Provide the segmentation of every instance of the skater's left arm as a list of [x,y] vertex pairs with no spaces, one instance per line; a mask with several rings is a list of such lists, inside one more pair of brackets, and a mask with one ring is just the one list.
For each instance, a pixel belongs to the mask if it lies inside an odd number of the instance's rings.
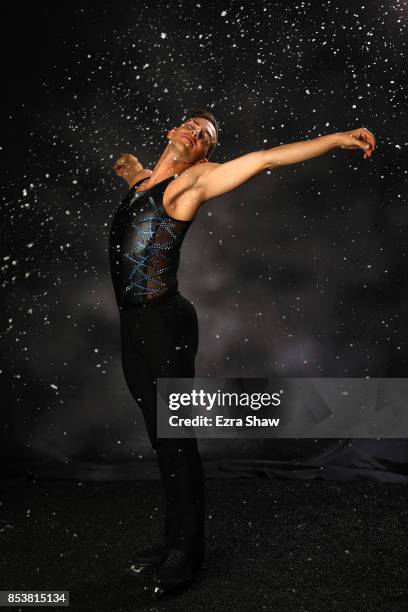
[[364,159],[370,158],[376,146],[375,136],[365,128],[360,128],[355,130],[330,134],[309,140],[282,145],[271,149],[252,152],[222,164],[205,164],[202,174],[198,178],[194,188],[198,202],[203,202],[231,191],[242,185],[255,176],[269,169],[273,169],[305,161],[324,154],[336,148],[360,149],[364,151]]

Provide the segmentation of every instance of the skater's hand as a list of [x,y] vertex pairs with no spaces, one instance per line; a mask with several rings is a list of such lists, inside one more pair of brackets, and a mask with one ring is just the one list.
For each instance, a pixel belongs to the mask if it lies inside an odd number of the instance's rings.
[[363,158],[367,159],[371,157],[376,147],[376,137],[365,127],[345,132],[341,132],[336,135],[338,140],[338,145],[340,148],[351,149],[361,149],[365,152]]
[[115,162],[113,168],[115,172],[118,176],[122,177],[130,171],[134,174],[143,170],[143,165],[139,162],[138,158],[133,155],[128,153],[123,153]]
[[115,161],[113,168],[117,176],[121,177],[127,182],[130,187],[140,180],[151,176],[153,170],[144,169],[138,158],[131,154],[124,153]]

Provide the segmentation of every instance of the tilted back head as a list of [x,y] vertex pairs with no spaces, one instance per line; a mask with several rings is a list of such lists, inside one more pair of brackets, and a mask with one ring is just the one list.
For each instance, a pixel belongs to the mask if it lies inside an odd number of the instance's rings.
[[207,120],[211,123],[214,128],[215,132],[215,138],[212,144],[209,148],[206,157],[209,159],[218,143],[218,139],[219,129],[218,124],[214,115],[211,111],[202,108],[198,108],[193,110],[190,114],[187,119],[198,118],[203,118]]

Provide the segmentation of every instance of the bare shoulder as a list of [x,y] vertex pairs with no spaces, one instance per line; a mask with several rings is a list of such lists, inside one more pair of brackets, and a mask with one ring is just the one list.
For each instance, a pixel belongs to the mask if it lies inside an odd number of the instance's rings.
[[186,170],[181,174],[172,182],[170,186],[174,188],[174,192],[177,193],[191,189],[193,189],[199,179],[204,176],[216,167],[220,165],[216,163],[207,162],[205,163],[198,163],[191,167]]
[[198,191],[196,188],[198,181],[219,164],[207,162],[205,163],[199,163],[186,170],[170,183],[166,189],[163,198],[163,206],[169,215],[181,220],[192,220],[194,217],[201,203],[198,196]]

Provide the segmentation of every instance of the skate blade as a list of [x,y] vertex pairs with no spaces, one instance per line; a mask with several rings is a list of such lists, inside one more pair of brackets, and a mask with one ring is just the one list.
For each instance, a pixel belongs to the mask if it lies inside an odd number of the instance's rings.
[[132,564],[127,570],[127,574],[133,575],[137,576],[143,573],[146,573],[148,569],[151,569],[147,566],[142,565],[138,565]]
[[153,594],[153,599],[161,598],[167,595],[170,595],[182,592],[185,589],[189,588],[194,582],[195,576],[182,582],[174,584],[162,585],[158,584],[154,586]]

